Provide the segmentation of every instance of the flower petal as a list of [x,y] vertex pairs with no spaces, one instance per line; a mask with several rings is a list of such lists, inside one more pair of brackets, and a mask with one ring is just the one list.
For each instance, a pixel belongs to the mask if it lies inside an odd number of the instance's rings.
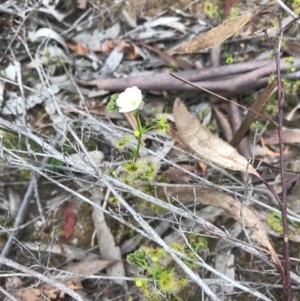
[[140,105],[142,101],[142,95],[141,90],[134,86],[129,88],[128,88],[123,92],[120,94],[116,101],[116,103],[119,108],[119,112],[128,112],[135,111]]

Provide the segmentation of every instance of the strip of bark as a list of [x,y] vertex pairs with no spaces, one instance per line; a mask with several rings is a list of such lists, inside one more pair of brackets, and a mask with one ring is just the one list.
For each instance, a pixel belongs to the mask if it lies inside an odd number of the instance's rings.
[[[85,82],[79,81],[80,84],[87,85],[97,86],[101,89],[111,91],[122,91],[128,87],[134,85],[138,86],[145,91],[150,90],[154,90],[158,91],[167,90],[177,89],[178,83],[171,80],[168,73],[158,73],[160,74],[155,74],[140,76],[121,78],[114,78],[102,79],[94,80],[89,82]],[[238,64],[215,67],[185,71],[179,72],[175,74],[186,79],[190,81],[195,81],[222,78],[225,76],[234,75],[244,73],[261,67],[270,64],[269,60],[262,62],[250,62]]]
[[[275,62],[263,61],[265,62],[257,62],[247,63],[197,70],[178,72],[177,75],[202,87],[211,91],[228,93],[232,95],[260,87],[265,84],[265,79],[268,76],[276,72],[276,66]],[[90,85],[96,85],[100,89],[117,92],[122,91],[131,86],[136,86],[144,91],[164,91],[169,90],[180,91],[195,90],[195,88],[189,85],[176,80],[166,73],[143,76],[120,78],[111,78],[100,80],[96,80],[89,82],[81,82],[81,84]],[[296,58],[294,64],[286,63],[283,58],[280,63],[280,71],[283,72],[292,67],[296,69],[300,69],[300,58]],[[224,80],[223,76],[236,75],[235,77]],[[208,81],[201,81],[203,80],[210,80]]]

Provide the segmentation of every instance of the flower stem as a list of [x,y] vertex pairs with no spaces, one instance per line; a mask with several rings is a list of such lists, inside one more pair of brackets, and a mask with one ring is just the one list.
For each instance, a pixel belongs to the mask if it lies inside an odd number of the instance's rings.
[[136,163],[137,157],[138,157],[141,144],[141,142],[143,131],[141,124],[141,123],[138,112],[135,112],[134,115],[135,118],[137,123],[138,129],[138,142],[137,146],[133,159],[133,163]]

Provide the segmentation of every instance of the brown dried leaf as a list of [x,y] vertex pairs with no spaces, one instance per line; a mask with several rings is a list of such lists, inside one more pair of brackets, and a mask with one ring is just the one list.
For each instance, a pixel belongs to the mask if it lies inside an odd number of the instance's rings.
[[[175,166],[171,166],[170,168],[166,170],[161,173],[161,176],[166,177],[173,180],[187,183],[193,179],[191,175],[188,174],[184,171]],[[194,172],[195,171],[195,167],[194,165],[182,164],[178,164],[180,167],[190,172]]]
[[[71,273],[83,275],[89,275],[98,273],[115,263],[114,261],[110,261],[90,258],[86,258],[78,262],[73,262],[67,265],[63,270]],[[17,292],[17,296],[21,296],[23,301],[30,301],[34,300],[36,301],[45,300],[41,295],[41,293],[47,297],[52,300],[60,300],[64,297],[65,293],[54,287],[48,283],[44,283],[36,288],[30,288],[27,290],[22,289]],[[70,289],[75,290],[82,290],[82,285],[81,283],[82,279],[70,280],[72,279],[67,276],[63,279],[63,283]]]
[[95,259],[89,258],[85,258],[85,259],[75,263],[71,263],[62,270],[77,274],[85,275],[89,275],[98,273],[102,271],[113,264],[114,264],[114,261]]
[[[259,94],[254,102],[250,107],[253,111],[258,112],[262,109],[264,105],[269,98],[277,89],[277,82],[273,82],[275,83],[270,84],[260,93]],[[245,135],[249,129],[256,116],[253,112],[248,112],[247,116],[241,124],[239,128],[230,142],[230,143],[234,148],[240,142]]]
[[[287,128],[283,129],[283,143],[286,144],[291,144],[300,143],[300,130],[296,128],[297,129],[290,129]],[[276,131],[268,131],[266,137],[264,140],[265,145],[274,145],[279,144],[278,132]]]
[[94,51],[98,51],[104,53],[109,53],[115,48],[115,44],[111,41],[109,40],[100,45],[100,47],[96,50]]
[[174,198],[178,199],[179,201],[183,200],[186,202],[190,199],[191,202],[195,202],[195,200],[202,203],[202,204],[209,205],[222,209],[226,212],[238,222],[244,225],[252,231],[252,239],[260,243],[264,246],[269,250],[273,260],[276,264],[280,264],[279,259],[269,240],[267,233],[262,223],[256,213],[246,205],[242,205],[235,197],[227,193],[209,187],[171,186],[166,186],[164,192],[174,196]]
[[174,102],[173,114],[180,138],[201,158],[224,168],[245,172],[247,171],[259,177],[259,175],[253,167],[253,166],[230,145],[221,139],[215,136],[203,126],[200,123],[192,114],[190,114],[180,99],[179,98]]
[[82,55],[87,55],[89,50],[85,47],[84,47],[79,43],[75,44],[75,45],[70,43],[66,43],[67,47],[71,50],[75,51],[77,54]]
[[146,48],[150,51],[154,53],[163,61],[170,65],[176,66],[174,67],[176,68],[180,68],[184,70],[192,70],[193,68],[193,66],[187,62],[182,59],[178,57],[173,57],[157,48],[146,44],[147,43],[139,42],[139,46],[140,45]]
[[65,239],[67,239],[71,237],[74,231],[74,230],[76,223],[76,219],[72,203],[68,202],[67,201],[64,210],[63,230],[63,234],[62,234]]
[[41,290],[37,288],[30,288],[26,290],[23,289],[18,291],[15,295],[16,297],[20,298],[21,301],[40,301],[45,300],[41,295]]
[[141,52],[139,48],[136,44],[122,40],[120,43],[120,45],[125,55],[126,59],[130,60],[134,60],[140,57],[141,57]]
[[[278,152],[274,152],[265,145],[264,140],[261,136],[260,140],[261,144],[261,147],[265,150],[266,154],[267,155],[271,157],[279,157],[280,155],[280,153]],[[287,154],[288,151],[288,147],[286,147],[284,151],[284,154]]]
[[227,20],[220,25],[205,33],[168,52],[171,54],[178,53],[178,54],[197,53],[204,50],[211,48],[221,43],[225,40],[231,36],[251,20],[253,19],[254,15],[250,14],[245,14],[232,19]]
[[300,43],[296,41],[287,40],[283,45],[283,50],[285,50],[290,55],[295,56],[299,56],[300,54]]
[[298,119],[299,119],[300,115],[300,106],[299,104],[291,110],[287,115],[285,119],[286,120],[290,122],[294,121]]
[[65,297],[65,293],[56,288],[55,288],[51,286],[46,287],[48,286],[43,287],[44,283],[37,288],[33,287],[29,287],[28,289],[21,289],[16,292],[15,296],[19,298],[20,301],[38,301],[53,300],[57,300],[57,301],[61,300]]

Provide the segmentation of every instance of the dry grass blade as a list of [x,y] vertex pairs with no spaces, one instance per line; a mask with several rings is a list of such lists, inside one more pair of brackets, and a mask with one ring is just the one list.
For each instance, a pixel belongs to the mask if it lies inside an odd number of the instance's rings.
[[207,32],[202,35],[195,38],[168,52],[171,54],[176,54],[198,53],[201,51],[206,50],[215,46],[221,43],[225,40],[231,36],[240,29],[246,24],[253,19],[254,15],[250,14],[245,14],[232,19],[226,21],[220,25]]
[[[277,82],[273,82],[275,83],[270,84],[259,94],[257,98],[254,102],[250,107],[253,111],[260,112],[260,111],[269,98],[277,89]],[[249,129],[256,116],[254,113],[250,112],[249,111],[246,117],[235,134],[233,138],[230,143],[234,148],[242,139],[245,135]]]
[[176,125],[181,139],[201,158],[224,168],[245,172],[248,170],[250,173],[259,177],[259,175],[253,167],[253,166],[230,145],[221,139],[215,136],[203,126],[200,123],[192,114],[190,114],[180,99],[178,97],[174,104],[173,113]]

